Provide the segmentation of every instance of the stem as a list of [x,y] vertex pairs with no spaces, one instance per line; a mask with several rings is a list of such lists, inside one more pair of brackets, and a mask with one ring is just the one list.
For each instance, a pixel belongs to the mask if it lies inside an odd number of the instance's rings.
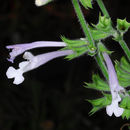
[[[84,32],[86,37],[87,37],[90,44],[90,46],[94,47],[95,46],[94,41],[92,37],[91,33],[88,27],[88,24],[86,22],[80,7],[78,0],[72,0],[73,5],[78,18],[82,28]],[[108,75],[107,70],[102,57],[101,58],[100,54],[99,54],[95,56],[95,58],[97,62],[97,63],[99,66],[105,78],[108,79]],[[100,9],[103,9],[103,12],[105,12],[107,15],[106,16],[108,17],[109,16],[108,13],[106,13],[108,11],[104,11],[105,9],[104,10],[103,7],[106,8],[102,5],[104,4],[100,1],[102,0],[99,0],[99,4],[102,8]]]
[[84,16],[81,10],[78,0],[72,0],[73,5],[78,18],[82,28],[86,37],[87,37],[91,47],[95,47],[94,41],[92,37],[91,33],[88,27],[88,25],[85,20]]
[[100,51],[95,57],[95,59],[100,68],[102,72],[102,73],[108,82],[108,74],[107,69],[105,65],[102,57],[101,56]]
[[122,38],[118,41],[120,45],[124,51],[129,61],[130,61],[130,51],[126,43],[123,39],[124,38]]
[[104,16],[105,15],[108,19],[110,17],[108,11],[107,11],[105,6],[103,2],[101,1],[103,0],[97,0],[97,2]]

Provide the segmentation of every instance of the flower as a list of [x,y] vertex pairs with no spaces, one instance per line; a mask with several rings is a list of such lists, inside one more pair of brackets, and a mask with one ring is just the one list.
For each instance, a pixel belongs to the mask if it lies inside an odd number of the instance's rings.
[[107,66],[109,78],[109,84],[111,92],[112,97],[112,101],[111,104],[106,107],[106,111],[109,116],[112,116],[113,112],[115,116],[118,117],[122,115],[124,110],[124,109],[119,107],[118,103],[121,101],[121,96],[120,98],[119,92],[123,92],[125,91],[124,88],[119,85],[117,77],[115,70],[115,69],[110,58],[108,54],[104,52],[103,55],[105,61]]
[[121,99],[119,95],[119,94],[116,95],[119,96],[115,99],[112,99],[112,103],[106,107],[106,111],[109,116],[112,116],[113,112],[116,117],[120,117],[122,114],[124,110],[124,109],[119,107],[118,104],[119,101],[120,103]]
[[66,50],[62,51],[56,51],[48,53],[42,54],[36,56],[32,55],[33,54],[29,52],[25,52],[23,56],[23,58],[27,60],[28,61],[24,61],[20,63],[19,64],[19,69],[15,69],[15,68],[11,66],[12,67],[9,67],[6,73],[6,74],[9,79],[14,78],[14,82],[13,83],[17,85],[23,82],[24,80],[23,73],[24,73],[37,68],[42,65],[55,58],[68,55],[73,53],[73,51],[71,50]]
[[50,2],[52,0],[35,0],[35,5],[37,6],[41,6],[46,4]]
[[6,46],[7,49],[11,49],[13,50],[9,53],[10,57],[8,60],[9,61],[13,63],[14,60],[17,56],[30,49],[42,47],[62,47],[66,46],[66,43],[62,42],[47,41],[39,41],[35,42],[23,44],[10,45]]

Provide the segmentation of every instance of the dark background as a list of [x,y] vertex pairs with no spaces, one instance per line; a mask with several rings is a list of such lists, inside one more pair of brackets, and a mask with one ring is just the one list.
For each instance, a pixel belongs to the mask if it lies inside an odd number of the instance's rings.
[[[37,69],[25,74],[25,81],[20,85],[13,85],[11,80],[7,79],[5,74],[8,67],[12,65],[17,67],[19,62],[23,60],[21,56],[16,59],[14,64],[9,63],[6,59],[9,53],[5,48],[6,45],[20,43],[24,43],[43,40],[54,41],[60,41],[60,36],[63,35],[70,39],[79,38],[84,36],[71,4],[70,0],[57,0],[45,6],[39,8],[34,5],[34,0],[0,0],[0,73],[0,130],[118,130],[126,123],[130,123],[129,121],[114,117],[115,116],[110,117],[106,115],[105,109],[101,110],[95,114],[91,116],[88,114],[92,107],[85,99],[93,99],[97,97],[101,97],[101,94],[92,90],[87,89],[83,87],[84,82],[91,82],[92,73],[101,73],[93,58],[85,55],[71,61],[64,60],[64,58],[55,59]],[[103,0],[109,12],[114,24],[116,23],[116,18],[126,18],[130,23],[130,4],[129,0]],[[97,23],[99,11],[96,1],[93,1],[94,10],[86,10],[82,8],[86,18],[89,23]],[[122,50],[118,44],[110,39],[107,39],[106,46],[111,50],[117,50],[112,56],[113,60],[118,59],[124,54]],[[43,48],[41,49],[35,49],[31,52],[35,54],[39,54],[60,49],[58,48]],[[125,39],[129,44],[130,40],[129,36],[130,33],[129,32],[125,35]],[[128,128],[125,127],[124,130]]]

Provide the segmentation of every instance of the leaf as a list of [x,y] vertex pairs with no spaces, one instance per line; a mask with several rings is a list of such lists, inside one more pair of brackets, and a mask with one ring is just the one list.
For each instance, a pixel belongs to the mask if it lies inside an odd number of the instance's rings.
[[86,9],[91,8],[92,8],[92,0],[80,0],[81,3]]
[[110,91],[109,85],[104,81],[101,79],[99,75],[93,74],[92,79],[92,83],[84,83],[87,84],[83,87],[93,89],[101,91]]

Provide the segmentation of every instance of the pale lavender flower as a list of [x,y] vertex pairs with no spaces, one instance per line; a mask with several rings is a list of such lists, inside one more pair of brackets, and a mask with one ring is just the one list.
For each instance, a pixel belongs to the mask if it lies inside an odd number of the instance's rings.
[[103,55],[105,61],[107,66],[109,78],[109,85],[112,97],[112,101],[111,104],[106,107],[106,111],[109,116],[112,116],[113,112],[115,116],[118,117],[122,115],[124,110],[123,108],[120,108],[118,103],[121,101],[121,96],[120,98],[119,92],[125,91],[124,90],[124,88],[119,85],[117,77],[115,70],[115,69],[110,58],[108,54],[104,52]]
[[6,46],[7,49],[11,49],[13,50],[9,53],[10,57],[8,60],[9,61],[13,63],[14,59],[19,55],[26,51],[34,48],[47,47],[65,47],[66,45],[66,43],[62,42],[47,41],[39,41],[35,42],[23,44],[19,44],[11,45]]
[[23,73],[24,73],[37,68],[42,65],[55,58],[68,55],[72,54],[74,52],[71,50],[65,50],[63,51],[56,51],[48,53],[42,54],[36,56],[32,55],[33,54],[29,52],[25,52],[23,56],[23,58],[27,60],[28,61],[24,61],[20,63],[19,64],[19,69],[15,69],[15,68],[11,66],[12,67],[9,67],[6,73],[7,76],[10,80],[10,78],[14,78],[14,82],[13,83],[17,85],[23,82],[24,80]]
[[35,0],[35,5],[37,6],[41,6],[46,4],[50,2],[51,1],[53,0]]

